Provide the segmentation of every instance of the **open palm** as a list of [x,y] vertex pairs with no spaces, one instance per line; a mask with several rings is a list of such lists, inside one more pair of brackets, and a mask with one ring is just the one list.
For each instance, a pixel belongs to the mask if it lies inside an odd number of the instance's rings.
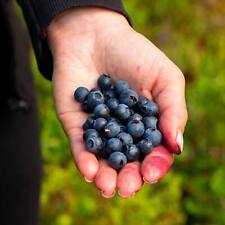
[[[182,149],[182,136],[187,119],[187,115],[184,92],[185,86],[184,78],[180,70],[156,47],[148,40],[140,34],[134,31],[128,24],[125,18],[121,15],[104,9],[84,8],[85,9],[71,10],[60,16],[51,24],[48,30],[50,47],[54,58],[53,88],[55,103],[57,114],[69,139],[73,156],[77,166],[86,180],[93,181],[105,197],[112,197],[117,187],[122,198],[131,196],[141,188],[143,184],[143,180],[150,183],[156,182],[166,175],[173,162],[173,153],[179,154]],[[96,86],[96,82],[99,76],[104,73],[108,74],[115,80],[119,79],[126,80],[139,94],[155,100],[159,106],[160,110],[160,118],[159,125],[164,137],[164,146],[159,146],[150,154],[146,157],[142,163],[138,162],[129,163],[118,173],[108,165],[105,160],[98,161],[94,155],[86,150],[82,138],[83,131],[82,126],[88,115],[81,111],[80,105],[73,98],[73,93],[76,88],[80,86],[84,86],[91,89]]]

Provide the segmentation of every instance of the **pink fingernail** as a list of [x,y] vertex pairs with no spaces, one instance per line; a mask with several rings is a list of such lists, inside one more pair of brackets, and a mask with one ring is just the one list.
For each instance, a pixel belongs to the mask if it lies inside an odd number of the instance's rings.
[[84,177],[85,181],[89,183],[92,183],[94,181],[89,179],[85,177]]
[[129,198],[135,196],[136,193],[134,192],[130,195],[127,196],[126,194],[126,196],[121,194],[121,193],[122,192],[118,191],[119,196],[123,198]]
[[149,181],[147,180],[143,177],[144,182],[150,184],[154,184],[158,182],[158,180]]
[[101,192],[102,197],[107,198],[112,198],[115,194],[116,192],[115,191],[110,195],[105,195],[105,193],[102,189]]
[[180,152],[184,151],[183,150],[183,136],[181,132],[178,132],[177,136],[176,141],[180,149]]
[[147,182],[151,184],[156,183],[162,175],[161,170],[157,167],[153,165],[152,166],[148,174],[148,177]]

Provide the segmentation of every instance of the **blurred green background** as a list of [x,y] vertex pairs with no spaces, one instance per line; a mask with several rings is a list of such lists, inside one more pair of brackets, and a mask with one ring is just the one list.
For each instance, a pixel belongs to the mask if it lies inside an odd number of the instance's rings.
[[144,34],[170,57],[181,69],[185,75],[187,83],[186,89],[189,114],[189,119],[185,135],[185,145],[183,154],[175,159],[174,165],[166,178],[157,184],[151,185],[144,185],[143,189],[131,199],[123,200],[117,196],[110,200],[104,200],[92,184],[87,184],[76,170],[70,155],[67,141],[55,115],[51,93],[51,84],[38,74],[37,67],[33,59],[33,65],[39,102],[42,135],[41,140],[44,163],[44,176],[41,197],[41,218],[40,225],[75,225],[79,224],[92,225],[154,225],[225,225],[225,166],[224,161],[225,155],[224,151],[225,147],[225,1],[217,0],[157,0],[127,0],[123,2],[133,22],[135,29]]

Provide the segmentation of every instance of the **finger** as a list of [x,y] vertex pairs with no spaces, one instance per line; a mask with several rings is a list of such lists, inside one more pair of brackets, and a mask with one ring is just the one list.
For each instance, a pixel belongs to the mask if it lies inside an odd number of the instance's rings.
[[156,147],[153,152],[146,156],[143,162],[141,167],[141,171],[144,181],[148,182],[149,183],[154,183],[165,176],[169,170],[173,162],[173,156],[165,147],[161,146],[157,147]]
[[183,75],[179,69],[170,61],[166,58],[162,67],[160,71],[154,86],[152,92],[153,97],[159,106],[160,110],[160,114],[159,127],[163,134],[165,146],[172,152],[178,154],[182,153],[183,147],[183,134],[184,130],[187,120],[187,112],[185,98],[185,80]]
[[122,168],[118,175],[117,185],[118,189],[118,191],[121,197],[126,198],[133,196],[137,191],[141,189],[143,182],[142,177],[140,173],[140,167],[141,169],[140,162],[131,162],[133,163],[129,163],[123,168]]
[[81,128],[75,128],[69,130],[68,134],[70,142],[72,154],[76,164],[80,172],[84,177],[86,181],[91,182],[93,181],[97,173],[99,168],[99,164],[97,159],[95,155],[91,153],[86,150],[84,145],[82,135],[83,137],[83,132]]
[[101,190],[101,192],[102,196],[106,198],[110,198],[114,196],[116,187],[117,176],[117,172],[112,168],[111,168],[105,160],[102,160],[98,163],[100,164],[99,169],[96,175],[95,180],[95,184],[97,188]]
[[[81,108],[79,103],[74,100],[73,95],[75,89],[80,86],[84,86],[90,88],[95,86],[96,78],[95,74],[92,70],[88,71],[76,64],[76,67],[64,67],[66,66],[57,67],[54,72],[53,81],[54,99],[58,117],[69,139],[70,144],[72,153],[77,166],[83,176],[89,181],[93,181],[99,167],[98,161],[94,155],[86,150],[82,138],[83,132],[81,128],[84,122],[88,115],[85,113],[81,112]],[[90,80],[86,78],[90,76]]]

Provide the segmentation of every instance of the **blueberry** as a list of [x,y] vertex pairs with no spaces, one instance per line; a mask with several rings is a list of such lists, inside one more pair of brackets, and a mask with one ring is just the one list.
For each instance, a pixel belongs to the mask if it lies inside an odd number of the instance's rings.
[[123,132],[119,133],[117,136],[120,140],[122,142],[123,146],[130,144],[133,144],[133,138],[132,137],[129,133]]
[[116,81],[114,87],[115,85],[115,91],[118,96],[123,90],[125,90],[129,89],[129,85],[126,81],[120,80],[118,80]]
[[117,118],[113,117],[108,117],[107,120],[109,122],[113,122],[120,123],[120,122]]
[[95,90],[90,92],[89,93],[87,97],[87,102],[89,107],[92,108],[93,108],[98,105],[104,103],[104,97],[101,91],[99,90]]
[[142,139],[138,144],[138,146],[140,150],[143,155],[146,155],[153,151],[153,146],[152,142],[148,139]]
[[119,125],[120,129],[120,132],[123,132],[127,130],[127,127],[118,120],[118,119],[114,117],[111,117],[107,118],[107,121],[110,122],[115,122]]
[[122,143],[119,138],[110,138],[107,142],[106,149],[108,153],[110,153],[118,151],[122,151]]
[[89,129],[85,130],[85,131],[83,135],[83,138],[84,140],[91,136],[98,137],[99,137],[99,133],[94,129]]
[[92,136],[88,136],[86,140],[85,141],[85,146],[89,152],[96,154],[100,151],[101,148],[102,150],[103,144],[102,139],[99,137]]
[[101,91],[101,89],[97,87],[93,88],[90,90],[90,92]]
[[140,151],[138,147],[134,144],[130,144],[126,145],[125,149],[126,149],[125,153],[127,158],[129,162],[136,161],[140,159]]
[[130,111],[128,106],[124,104],[119,104],[117,108],[115,110],[115,112],[114,112],[118,119],[123,120],[125,120],[129,118],[130,116]]
[[153,146],[157,146],[161,144],[162,140],[162,135],[160,131],[158,130],[154,130],[150,128],[149,128],[145,131],[144,136],[144,138],[148,139],[152,142]]
[[90,111],[92,111],[87,102],[83,102],[81,106],[83,112],[90,113],[92,112]]
[[119,101],[121,104],[125,104],[129,107],[133,107],[138,101],[139,96],[138,95],[134,90],[128,89],[129,90],[125,90],[121,92],[119,97]]
[[[97,155],[99,158],[108,159],[109,155],[109,153],[105,150],[104,146],[102,149],[100,149]],[[104,145],[104,144],[103,143],[103,145]]]
[[143,105],[139,106],[140,109],[142,113],[146,116],[157,116],[159,113],[159,109],[156,103],[152,101],[149,100],[148,102]]
[[126,125],[122,123],[118,120],[118,122],[117,122],[120,127],[120,132],[125,132],[127,129]]
[[113,89],[110,89],[104,92],[104,96],[106,101],[112,98],[116,98],[116,95]]
[[140,96],[137,104],[138,104],[139,107],[141,107],[147,103],[149,101],[148,98],[147,98],[144,96]]
[[104,74],[100,76],[98,80],[98,85],[102,90],[106,90],[110,89],[112,85],[112,81],[110,77],[110,76]]
[[99,117],[98,119],[97,117],[97,119],[93,121],[93,128],[97,130],[97,131],[101,131],[106,125],[107,124],[107,120],[104,118]]
[[81,103],[85,101],[86,98],[89,93],[88,89],[84,87],[79,87],[75,90],[74,95],[75,100]]
[[143,122],[145,126],[145,129],[151,128],[152,129],[157,129],[157,127],[158,119],[156,117],[152,116],[148,117],[144,117],[143,119]]
[[120,127],[118,123],[116,122],[110,121],[112,122],[108,122],[105,127],[104,129],[104,133],[108,138],[112,138],[117,136],[120,132]]
[[131,115],[128,121],[135,120],[137,120],[142,121],[143,117],[139,114],[137,113],[133,113],[135,114]]
[[130,113],[132,117],[133,114],[135,114],[134,110],[132,109],[130,109]]
[[127,127],[124,125],[120,123],[119,124],[120,128],[120,132],[126,132],[127,131]]
[[111,167],[117,170],[121,169],[122,168],[126,165],[127,161],[127,159],[124,153],[120,152],[115,152],[111,153],[108,160],[109,160],[109,163]]
[[99,105],[95,106],[94,111],[94,115],[97,117],[108,117],[110,112],[108,107],[106,106],[108,105],[102,104],[97,104]]
[[85,122],[82,127],[83,127],[83,130],[88,130],[86,129],[92,128],[92,127],[94,120],[92,117],[88,117],[86,121]]
[[133,120],[129,122],[127,126],[128,127],[128,131],[132,136],[132,137],[136,139],[142,137],[143,133],[144,135],[145,129],[144,124],[139,120]]
[[110,111],[114,111],[118,106],[119,105],[119,101],[115,98],[109,98],[111,99],[107,100],[106,104],[110,110]]

